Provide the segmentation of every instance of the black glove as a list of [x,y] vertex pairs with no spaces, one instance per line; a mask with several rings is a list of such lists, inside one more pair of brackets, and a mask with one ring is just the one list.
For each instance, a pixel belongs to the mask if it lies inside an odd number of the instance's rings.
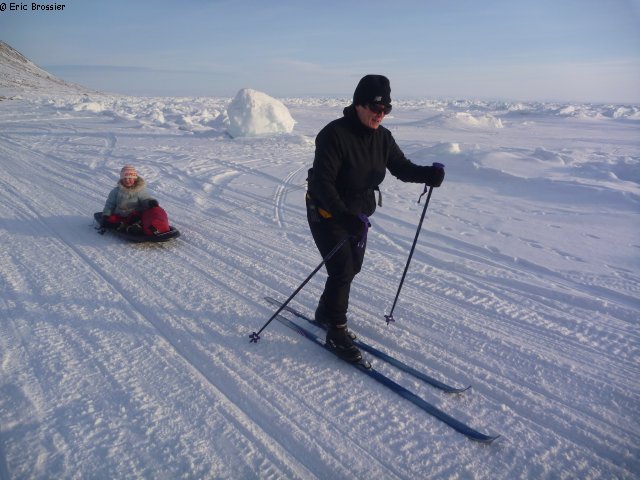
[[425,168],[425,178],[424,182],[427,186],[434,187],[439,187],[442,183],[445,176],[445,172],[443,167],[437,166],[429,166]]
[[152,199],[148,201],[148,204],[149,208],[158,207],[159,205],[158,201],[156,199]]
[[[352,236],[358,236],[362,234],[365,227],[365,223],[356,215],[349,213],[344,213],[339,218],[339,222],[347,232]],[[370,226],[370,224],[367,225]]]

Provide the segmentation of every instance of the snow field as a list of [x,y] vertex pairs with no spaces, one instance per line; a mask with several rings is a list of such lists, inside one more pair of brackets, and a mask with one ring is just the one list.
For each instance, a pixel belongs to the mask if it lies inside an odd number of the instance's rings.
[[[274,311],[261,297],[286,298],[320,261],[306,226],[303,198],[306,172],[313,158],[313,137],[326,122],[342,114],[340,99],[283,99],[296,123],[293,133],[232,139],[218,120],[229,99],[160,99],[58,96],[0,102],[0,316],[0,475],[4,478],[349,478],[634,478],[639,470],[638,333],[639,294],[638,259],[639,141],[636,107],[429,101],[399,102],[385,123],[410,159],[426,165],[439,160],[447,165],[446,182],[433,195],[425,223],[395,314],[397,324],[387,327],[382,316],[390,309],[423,206],[415,203],[423,188],[387,177],[382,187],[384,204],[372,218],[366,262],[352,289],[351,327],[364,339],[436,377],[474,387],[463,395],[445,395],[377,361],[375,367],[447,412],[502,437],[491,446],[476,445],[274,321],[254,346],[247,339]],[[125,163],[135,164],[183,236],[164,245],[133,245],[96,233],[90,224]],[[325,273],[319,273],[293,303],[311,311],[322,287]]]

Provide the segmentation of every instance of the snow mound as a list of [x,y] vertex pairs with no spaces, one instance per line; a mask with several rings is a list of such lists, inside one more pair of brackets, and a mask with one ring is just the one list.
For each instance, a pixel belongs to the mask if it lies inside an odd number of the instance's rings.
[[240,90],[227,108],[227,117],[228,133],[234,138],[239,137],[256,136],[272,134],[291,133],[295,125],[295,121],[284,104],[264,93],[251,89],[247,88]]
[[458,161],[457,157],[462,153],[462,149],[459,143],[447,142],[439,142],[434,145],[411,152],[409,158],[416,163],[420,165],[431,165],[435,162],[444,163],[445,165],[449,164],[448,159],[449,157]]
[[494,128],[499,129],[504,128],[501,119],[488,114],[484,115],[475,116],[465,112],[458,112],[453,116],[452,121],[460,126],[469,127]]
[[428,152],[433,154],[448,155],[453,155],[461,153],[461,151],[459,143],[445,142],[440,142],[429,148]]
[[419,126],[424,126],[433,127],[431,126],[445,127],[451,129],[462,129],[466,130],[471,129],[500,129],[504,128],[501,119],[490,113],[451,112],[447,113],[439,114],[425,120],[415,122],[414,125]]
[[103,102],[92,101],[87,98],[82,98],[79,102],[73,105],[72,108],[75,111],[87,111],[97,113],[101,113],[108,109]]

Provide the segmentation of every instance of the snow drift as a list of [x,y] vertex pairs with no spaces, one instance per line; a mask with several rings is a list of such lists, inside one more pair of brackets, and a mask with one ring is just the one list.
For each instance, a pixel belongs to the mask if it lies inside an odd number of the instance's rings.
[[295,123],[287,108],[282,102],[271,97],[264,93],[251,89],[246,88],[239,91],[226,110],[228,129],[229,134],[233,137],[242,137],[286,133],[292,133]]

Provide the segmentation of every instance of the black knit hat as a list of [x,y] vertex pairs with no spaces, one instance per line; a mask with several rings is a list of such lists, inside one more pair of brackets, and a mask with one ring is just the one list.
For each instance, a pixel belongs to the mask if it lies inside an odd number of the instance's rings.
[[390,91],[391,93],[390,82],[386,76],[369,74],[363,77],[359,82],[354,92],[353,99],[353,105],[366,105],[372,103],[381,103],[387,105],[391,104]]

